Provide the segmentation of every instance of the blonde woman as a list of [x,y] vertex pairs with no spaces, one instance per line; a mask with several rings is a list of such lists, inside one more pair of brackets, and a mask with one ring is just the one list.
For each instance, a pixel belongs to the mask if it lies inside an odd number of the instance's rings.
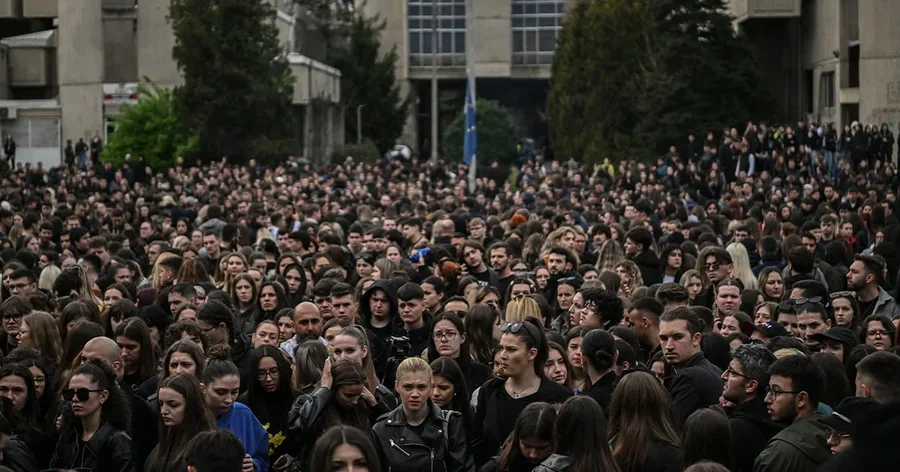
[[159,289],[163,284],[163,274],[164,270],[160,267],[162,262],[177,256],[174,254],[167,252],[165,252],[159,255],[151,271],[150,279],[153,288]]
[[223,289],[227,289],[231,287],[232,283],[237,276],[247,271],[250,265],[244,255],[239,252],[235,252],[228,255],[225,261],[225,273],[223,279]]
[[62,272],[60,268],[56,266],[51,264],[46,267],[41,271],[39,279],[38,286],[41,290],[51,291],[53,290],[53,286],[58,276]]
[[564,226],[550,233],[543,244],[541,251],[542,256],[546,255],[552,247],[560,246],[570,250],[574,247],[574,241],[577,234],[574,228],[568,226]]
[[735,242],[730,244],[726,247],[726,251],[731,255],[733,265],[732,276],[740,280],[744,285],[745,290],[758,290],[758,282],[757,277],[753,274],[749,259],[749,255],[744,245],[740,243]]
[[703,272],[695,269],[690,269],[681,276],[680,285],[687,291],[689,298],[689,303],[693,303],[694,299],[702,290],[706,284],[706,280]]
[[532,317],[539,320],[543,319],[539,305],[533,298],[525,296],[520,296],[510,300],[506,307],[505,315],[504,319],[508,322],[522,322],[528,317]]
[[615,271],[619,276],[621,280],[619,295],[624,297],[630,299],[633,292],[639,287],[643,286],[643,282],[640,271],[636,264],[629,260],[624,260],[615,266]]
[[602,244],[598,253],[598,257],[596,267],[600,272],[607,271],[615,271],[617,265],[625,259],[624,251],[621,244],[614,239],[609,239]]

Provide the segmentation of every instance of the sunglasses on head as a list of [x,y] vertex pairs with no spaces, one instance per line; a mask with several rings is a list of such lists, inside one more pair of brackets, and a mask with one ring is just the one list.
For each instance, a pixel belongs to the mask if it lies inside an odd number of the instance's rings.
[[855,298],[856,296],[856,292],[852,291],[840,291],[838,292],[834,292],[829,294],[829,298],[833,300],[833,299],[840,298]]
[[526,334],[530,337],[535,344],[537,344],[537,338],[533,335],[525,322],[504,322],[501,326],[501,333],[507,333],[518,334],[519,332],[524,330]]
[[62,396],[65,401],[72,401],[76,396],[78,400],[83,402],[88,400],[90,396],[90,393],[101,392],[105,389],[94,389],[80,388],[78,389],[64,389],[62,392]]

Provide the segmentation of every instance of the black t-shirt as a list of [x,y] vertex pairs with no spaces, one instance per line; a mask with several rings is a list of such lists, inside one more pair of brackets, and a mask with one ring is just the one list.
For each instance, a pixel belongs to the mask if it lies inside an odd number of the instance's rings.
[[864,319],[866,317],[870,315],[876,304],[878,300],[877,297],[867,302],[863,302],[862,300],[857,300],[861,315],[860,314],[860,319]]

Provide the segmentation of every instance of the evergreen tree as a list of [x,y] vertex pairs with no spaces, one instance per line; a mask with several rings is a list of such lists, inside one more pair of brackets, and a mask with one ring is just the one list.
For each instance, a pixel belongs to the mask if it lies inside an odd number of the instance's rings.
[[359,12],[350,25],[346,40],[330,48],[331,55],[327,60],[328,64],[342,71],[341,90],[342,103],[345,108],[345,135],[348,140],[355,140],[357,133],[357,107],[363,105],[362,134],[364,138],[372,140],[383,154],[396,144],[403,131],[412,102],[411,97],[402,97],[395,73],[398,56],[396,48],[379,57],[380,44],[379,34],[384,28],[384,22],[377,18],[366,18]]
[[[498,102],[479,98],[476,102],[476,127],[478,131],[478,148],[477,157],[481,166],[495,160],[505,164],[510,162],[516,151],[517,133],[510,112]],[[465,112],[461,109],[457,116],[447,128],[443,136],[442,143],[443,157],[450,162],[462,162],[465,132]]]
[[553,148],[560,158],[579,157],[595,163],[606,157],[621,159],[657,155],[672,145],[684,143],[687,135],[766,117],[773,109],[773,101],[757,65],[754,50],[745,39],[736,35],[722,0],[605,0],[601,2],[582,0],[576,6],[565,25],[554,63],[548,107]]
[[292,124],[291,103],[293,80],[274,22],[276,11],[266,0],[170,0],[170,18],[176,41],[173,54],[184,77],[184,84],[175,89],[176,107],[182,123],[199,136],[203,156],[211,159],[225,155],[243,159],[254,157],[261,149],[272,149],[272,143],[290,136]]

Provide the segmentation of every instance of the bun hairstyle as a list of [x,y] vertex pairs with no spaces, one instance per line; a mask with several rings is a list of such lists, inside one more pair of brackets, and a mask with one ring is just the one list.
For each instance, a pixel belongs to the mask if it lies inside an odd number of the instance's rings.
[[582,351],[583,355],[594,368],[601,372],[614,367],[616,354],[615,339],[611,333],[601,329],[593,329],[584,336],[582,342]]
[[236,366],[230,359],[230,355],[231,349],[229,345],[215,345],[210,347],[207,354],[207,364],[203,372],[203,383],[207,385],[223,377],[232,375],[240,377],[239,371]]

